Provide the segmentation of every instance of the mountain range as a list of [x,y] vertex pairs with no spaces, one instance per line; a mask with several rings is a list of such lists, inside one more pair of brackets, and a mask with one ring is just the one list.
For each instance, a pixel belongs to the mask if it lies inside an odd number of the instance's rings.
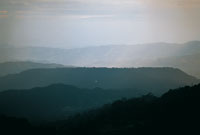
[[0,52],[0,62],[7,61],[34,61],[41,62],[56,63],[66,65],[71,65],[79,67],[95,67],[153,67],[171,67],[178,68],[191,75],[198,77],[200,77],[200,64],[199,60],[200,54],[200,41],[193,41],[181,44],[169,43],[154,43],[150,44],[128,45],[112,45],[92,47],[69,49],[46,48],[42,47],[1,47]]
[[199,131],[198,124],[200,120],[199,114],[200,96],[200,66],[200,41],[193,41],[182,44],[166,43],[158,43],[134,45],[112,45],[91,47],[68,49],[37,47],[24,47],[0,46],[0,134],[35,134],[42,135],[46,134],[51,135],[78,135],[82,134],[93,135],[130,135],[134,134],[138,135],[149,134],[193,134]]

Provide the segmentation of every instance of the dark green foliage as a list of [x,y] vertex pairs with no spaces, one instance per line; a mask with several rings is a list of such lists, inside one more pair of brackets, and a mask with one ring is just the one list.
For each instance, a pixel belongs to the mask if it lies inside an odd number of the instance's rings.
[[24,134],[30,133],[31,129],[32,131],[31,126],[26,119],[21,119],[12,117],[0,116],[0,134],[9,135],[14,134],[18,133],[16,134],[21,134],[26,135]]
[[90,112],[73,117],[64,123],[58,126],[58,134],[62,135],[66,134],[67,135],[85,134],[90,135],[130,135],[134,134],[138,135],[155,134],[164,134],[168,135],[171,134],[175,135],[180,134],[199,134],[200,110],[199,108],[200,104],[200,84],[192,87],[186,87],[171,91],[168,92],[161,97],[157,98],[151,95],[144,96],[140,98],[138,98],[127,100],[120,100],[113,103],[105,106],[100,109],[91,111]]
[[27,120],[22,118],[11,117],[3,116],[4,115],[0,116],[0,134],[3,135],[46,135],[44,134],[52,135],[56,135],[56,131],[55,127],[47,126],[49,127],[41,126],[34,126],[30,124]]

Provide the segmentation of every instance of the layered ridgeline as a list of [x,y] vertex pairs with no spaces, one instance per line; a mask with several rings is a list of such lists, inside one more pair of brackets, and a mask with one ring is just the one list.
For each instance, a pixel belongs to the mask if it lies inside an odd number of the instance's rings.
[[22,61],[26,60],[33,61],[45,61],[51,63],[57,63],[67,65],[71,65],[81,67],[85,66],[88,67],[96,66],[97,67],[158,67],[171,67],[178,68],[182,70],[187,73],[200,78],[200,60],[199,62],[200,54],[200,41],[193,41],[182,44],[157,43],[151,44],[129,45],[112,45],[92,47],[72,49],[60,49],[52,48],[30,47],[4,47],[6,46],[0,48],[0,61]]
[[0,63],[0,76],[6,76],[4,75],[19,73],[23,71],[31,69],[44,68],[57,68],[64,67],[63,65],[59,64],[55,64],[41,63],[26,61],[21,62],[17,61],[15,62],[8,62]]
[[34,69],[26,71],[16,74],[5,76],[0,78],[0,90],[2,91],[10,89],[26,89],[41,86],[47,86],[51,84],[59,83],[77,86],[77,87],[82,88],[95,88],[97,87],[105,89],[128,89],[137,90],[144,91],[151,92],[156,95],[162,94],[170,89],[187,85],[195,84],[199,82],[199,80],[185,73],[178,69],[170,68],[57,68],[53,69]]
[[59,119],[66,119],[70,115],[90,109],[99,107],[104,104],[110,103],[115,100],[125,97],[129,98],[139,96],[141,95],[141,91],[135,91],[123,89],[124,90],[104,90],[99,88],[91,89],[82,89],[72,86],[60,84],[55,84],[47,87],[40,87],[27,90],[11,90],[3,92],[0,92],[0,115],[5,115],[19,117],[26,118],[31,121],[35,122],[42,121],[46,120],[47,121]]
[[138,98],[128,99],[124,99],[116,101],[111,104],[108,104],[103,107],[73,116],[66,120],[58,121],[47,124],[40,126],[31,126],[25,119],[21,119],[13,117],[0,116],[0,128],[2,132],[9,134],[21,134],[25,135],[30,134],[45,135],[43,134],[54,135],[78,135],[82,134],[93,135],[131,135],[133,134],[138,135],[142,135],[151,134],[157,135],[164,134],[162,135],[175,134],[199,134],[200,108],[199,110],[200,102],[200,84],[192,87],[185,87],[173,90],[171,90],[159,98],[152,95],[148,95]]

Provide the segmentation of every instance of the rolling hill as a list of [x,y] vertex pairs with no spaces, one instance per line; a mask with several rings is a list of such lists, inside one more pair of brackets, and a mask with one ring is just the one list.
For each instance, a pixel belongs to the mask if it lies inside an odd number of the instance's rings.
[[65,119],[69,116],[79,112],[86,111],[86,110],[99,107],[104,104],[113,102],[115,100],[120,99],[124,97],[128,98],[142,95],[143,92],[135,90],[136,91],[126,89],[122,90],[104,90],[99,88],[89,89],[81,89],[73,86],[60,84],[55,84],[45,87],[39,87],[31,89],[23,90],[11,90],[3,92],[0,92],[0,116],[3,115],[26,118],[33,122],[40,122],[45,120],[48,121],[52,120]]
[[97,109],[93,109],[89,111],[72,116],[67,119],[45,123],[40,124],[32,125],[25,119],[13,117],[0,116],[0,127],[1,131],[9,135],[16,134],[24,134],[22,135],[30,134],[45,135],[43,134],[54,135],[78,135],[82,134],[93,135],[133,135],[131,134],[140,135],[144,135],[148,134],[153,135],[185,134],[198,134],[200,133],[199,129],[200,113],[199,107],[200,103],[200,84],[190,87],[188,86],[172,90],[169,91],[160,97],[156,97],[150,94],[138,98],[124,99],[118,100],[112,103],[104,105],[103,107]]
[[45,63],[47,64],[41,63],[39,63],[27,61],[17,61],[15,62],[8,62],[0,63],[0,76],[4,76],[10,74],[14,74],[19,73],[23,71],[31,69],[44,68],[57,68],[64,67],[63,65],[59,64],[51,64]]
[[99,87],[105,89],[128,89],[146,91],[154,93],[152,94],[160,95],[170,89],[187,85],[197,84],[199,80],[185,73],[178,69],[170,68],[56,68],[54,69],[34,69],[25,71],[18,74],[8,75],[9,76],[0,77],[0,91],[11,89],[27,89],[36,87],[41,86],[46,86],[57,83],[72,85],[76,86],[80,88],[94,88]]

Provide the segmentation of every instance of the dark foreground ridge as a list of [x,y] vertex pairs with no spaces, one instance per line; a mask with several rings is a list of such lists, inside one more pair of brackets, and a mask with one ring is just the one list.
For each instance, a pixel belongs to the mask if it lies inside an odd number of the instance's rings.
[[22,119],[18,119],[2,116],[0,122],[0,127],[8,134],[12,132],[16,134],[35,134],[40,135],[44,134],[53,135],[78,135],[82,134],[87,135],[141,135],[151,134],[167,135],[171,134],[175,135],[180,134],[200,134],[199,128],[200,112],[199,105],[200,107],[200,84],[190,87],[189,86],[169,91],[159,98],[149,94],[140,98],[126,99],[119,100],[111,104],[108,104],[101,108],[77,115],[70,118],[68,120],[58,121],[40,126],[31,126],[26,120]]

